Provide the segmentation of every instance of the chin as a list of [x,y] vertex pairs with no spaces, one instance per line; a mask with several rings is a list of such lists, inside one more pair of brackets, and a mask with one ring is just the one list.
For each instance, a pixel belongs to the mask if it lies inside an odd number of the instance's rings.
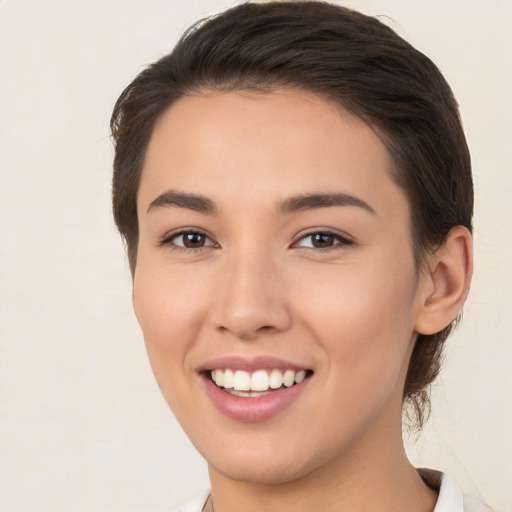
[[323,465],[328,464],[333,456],[333,451],[329,450],[327,454],[322,450],[316,450],[306,447],[307,443],[298,441],[291,443],[281,442],[279,448],[276,448],[276,443],[271,443],[265,447],[256,443],[251,446],[234,447],[214,453],[207,449],[202,454],[206,459],[211,469],[234,481],[263,485],[274,485],[291,483],[319,470]]
[[276,460],[267,460],[261,463],[250,463],[243,461],[237,464],[224,460],[217,466],[210,464],[213,469],[228,478],[234,481],[263,485],[275,485],[288,483],[299,479],[309,473],[307,467],[301,467],[296,464],[282,463]]

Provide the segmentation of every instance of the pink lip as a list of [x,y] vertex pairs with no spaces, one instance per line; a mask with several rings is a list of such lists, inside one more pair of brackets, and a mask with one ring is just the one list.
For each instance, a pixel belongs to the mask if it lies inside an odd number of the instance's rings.
[[226,416],[232,419],[243,422],[260,422],[268,419],[278,414],[297,400],[302,393],[308,386],[311,378],[307,378],[303,381],[288,388],[282,387],[276,390],[269,390],[268,394],[258,397],[241,397],[233,395],[216,386],[209,377],[209,371],[213,369],[223,369],[242,370],[252,372],[261,369],[275,369],[286,370],[290,369],[296,371],[311,369],[273,356],[261,355],[254,356],[234,355],[219,357],[208,361],[197,368],[204,384],[206,393],[218,410]]
[[310,378],[306,379],[300,383],[288,388],[282,388],[270,391],[268,395],[257,397],[239,397],[228,393],[219,388],[209,379],[203,375],[203,378],[206,391],[209,397],[220,412],[232,419],[244,422],[260,422],[268,419],[278,414],[295,401],[301,394],[308,385]]
[[292,370],[297,371],[310,369],[307,367],[303,366],[271,356],[261,355],[256,356],[240,355],[231,355],[213,359],[201,365],[198,370],[202,372],[214,369],[225,369],[242,370],[250,372],[262,369],[269,369]]

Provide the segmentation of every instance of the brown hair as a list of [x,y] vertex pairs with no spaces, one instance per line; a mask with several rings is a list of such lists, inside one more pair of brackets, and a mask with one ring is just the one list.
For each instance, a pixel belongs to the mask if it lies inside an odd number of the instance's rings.
[[[320,1],[289,1],[260,4],[246,3],[232,8],[190,27],[170,53],[141,72],[119,97],[111,117],[111,127],[115,148],[113,184],[113,207],[115,221],[126,244],[131,270],[135,272],[138,235],[136,197],[146,151],[156,120],[175,102],[183,96],[206,90],[249,90],[270,91],[278,87],[296,88],[314,93],[348,110],[372,126],[386,146],[394,162],[393,179],[406,192],[411,208],[411,233],[418,270],[426,252],[442,245],[451,227],[462,225],[471,230],[473,195],[470,158],[459,116],[457,104],[449,86],[437,68],[430,60],[378,20],[346,8]],[[419,335],[410,362],[403,396],[414,408],[421,426],[429,409],[429,386],[439,374],[444,342],[453,328],[453,323],[435,335]]]

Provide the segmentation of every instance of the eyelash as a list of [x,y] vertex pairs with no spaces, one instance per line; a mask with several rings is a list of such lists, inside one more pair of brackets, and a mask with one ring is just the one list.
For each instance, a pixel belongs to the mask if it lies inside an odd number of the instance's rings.
[[[301,248],[306,251],[321,252],[327,252],[333,250],[340,250],[355,243],[355,242],[345,235],[326,229],[321,231],[321,229],[302,234],[291,246]],[[186,228],[167,235],[157,244],[161,247],[167,246],[172,250],[182,252],[194,252],[209,247],[219,247],[206,232],[196,229]],[[195,248],[177,245],[174,241],[179,237],[185,235],[198,235],[210,241],[212,243]],[[303,246],[297,245],[302,241],[316,235],[331,237],[336,241],[331,246],[325,247]]]
[[[185,228],[183,229],[172,233],[165,236],[159,241],[158,245],[161,247],[167,247],[173,251],[186,252],[195,252],[206,247],[214,247],[217,245],[211,238],[208,234],[203,231],[197,229],[189,228]],[[184,235],[199,235],[212,242],[211,244],[202,246],[197,248],[193,248],[177,245],[174,241],[179,237]]]
[[296,247],[298,243],[308,238],[318,235],[329,237],[332,237],[335,241],[332,246],[324,247],[309,247],[297,246],[307,251],[322,252],[326,252],[334,250],[341,250],[349,246],[354,244],[354,241],[347,236],[331,230],[327,229],[323,230],[321,229],[319,230],[311,231],[301,235],[296,242],[291,245]]

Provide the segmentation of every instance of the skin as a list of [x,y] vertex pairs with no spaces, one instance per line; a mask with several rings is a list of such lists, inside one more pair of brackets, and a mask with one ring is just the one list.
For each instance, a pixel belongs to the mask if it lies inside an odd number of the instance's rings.
[[[375,132],[360,120],[309,93],[281,90],[266,94],[242,92],[212,93],[187,97],[174,104],[157,122],[149,145],[138,194],[140,236],[133,294],[134,308],[144,336],[152,368],[164,397],[194,444],[208,462],[215,512],[250,511],[433,511],[437,494],[424,485],[404,453],[401,435],[402,392],[408,363],[417,332],[437,331],[454,317],[463,299],[447,301],[448,296],[467,292],[469,235],[458,231],[449,246],[455,267],[467,264],[457,275],[441,252],[431,258],[430,271],[420,272],[415,268],[410,234],[410,209],[404,192],[391,180],[392,161]],[[232,354],[241,356],[272,355],[314,371],[298,399],[278,414],[263,422],[240,422],[222,415],[205,393],[204,380],[198,370],[209,359]],[[289,198],[314,193],[342,193],[359,198],[373,210],[356,205],[318,207],[279,213],[279,206]],[[216,214],[154,201],[169,190],[205,197],[215,204]],[[204,246],[185,249],[182,237],[172,235],[184,227],[205,233]],[[334,233],[330,248],[312,248],[311,233]]]

